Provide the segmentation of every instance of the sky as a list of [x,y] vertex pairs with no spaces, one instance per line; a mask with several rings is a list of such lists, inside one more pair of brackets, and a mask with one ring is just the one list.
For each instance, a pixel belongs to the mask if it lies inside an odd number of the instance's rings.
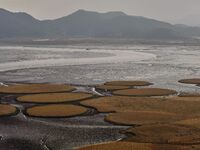
[[0,0],[0,7],[11,11],[18,12],[26,12],[38,19],[53,19],[68,15],[77,10],[80,9],[102,12],[115,11],[122,11],[130,15],[143,16],[160,20],[165,21],[175,21],[183,19],[189,17],[196,16],[200,16],[200,10],[199,8],[200,4],[200,0]]

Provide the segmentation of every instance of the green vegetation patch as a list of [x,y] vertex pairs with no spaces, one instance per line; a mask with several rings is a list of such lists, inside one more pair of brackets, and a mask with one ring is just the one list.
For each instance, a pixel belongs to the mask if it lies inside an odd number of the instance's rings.
[[126,125],[143,125],[147,124],[164,123],[172,122],[183,119],[185,117],[183,116],[170,113],[157,112],[143,111],[138,111],[136,112],[126,112],[116,113],[110,114],[106,116],[105,120],[111,122],[115,124]]
[[178,81],[178,82],[186,84],[193,84],[200,85],[200,78],[194,78],[190,79],[183,79]]
[[38,106],[31,107],[26,109],[26,114],[30,115],[28,116],[37,117],[48,117],[46,118],[51,117],[70,117],[83,114],[87,112],[87,109],[83,107],[79,106],[63,104],[52,104],[48,105]]
[[93,95],[85,93],[50,93],[46,94],[39,94],[27,95],[19,97],[16,99],[20,102],[37,103],[60,103],[74,101],[82,100],[84,99],[91,98]]
[[11,85],[7,87],[3,86],[0,86],[0,93],[5,93],[20,94],[24,94],[41,93],[45,93],[62,92],[67,92],[75,90],[75,88],[71,86],[62,84],[18,84],[16,85]]
[[180,145],[189,144],[199,144],[200,142],[200,129],[188,126],[184,126],[173,124],[151,124],[153,125],[140,126],[133,128],[129,129],[128,132],[129,133],[133,133],[134,135],[134,136],[129,138],[127,141],[138,142],[150,143],[169,144],[182,144]]
[[9,116],[13,115],[17,113],[17,108],[15,106],[3,104],[0,104],[0,117],[5,116]]
[[111,143],[107,143],[103,144],[93,145],[81,148],[76,149],[79,150],[185,150],[187,149],[183,149],[183,147],[176,145],[159,144],[143,143],[126,142],[113,142]]
[[113,81],[109,82],[106,82],[105,85],[120,86],[147,86],[152,85],[152,83],[145,81]]
[[129,96],[164,96],[176,94],[178,93],[174,90],[167,89],[155,88],[144,88],[142,89],[128,89],[115,91],[112,93],[116,95]]

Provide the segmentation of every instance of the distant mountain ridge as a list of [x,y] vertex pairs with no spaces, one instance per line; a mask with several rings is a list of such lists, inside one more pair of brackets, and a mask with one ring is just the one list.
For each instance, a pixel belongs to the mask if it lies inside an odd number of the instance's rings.
[[115,12],[101,13],[83,10],[79,10],[67,16],[53,20],[43,20],[43,21],[36,19],[30,15],[25,13],[14,13],[0,8],[0,38],[63,38],[92,38],[90,37],[99,38],[118,38],[153,39],[162,39],[181,38],[185,38],[197,36],[200,36],[200,27],[192,27],[180,25],[173,25],[168,23],[155,20],[143,17],[135,16],[131,16],[126,14],[122,12]]

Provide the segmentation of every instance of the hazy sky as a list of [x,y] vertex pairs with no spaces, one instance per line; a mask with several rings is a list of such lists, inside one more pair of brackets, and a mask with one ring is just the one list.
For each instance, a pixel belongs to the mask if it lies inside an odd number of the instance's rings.
[[149,17],[162,20],[173,20],[182,18],[191,15],[200,15],[200,0],[0,0],[0,7],[6,9],[13,11],[23,11],[28,13],[39,19],[51,19],[56,18],[67,15],[79,9],[93,10],[101,12],[114,11],[122,11],[128,14]]

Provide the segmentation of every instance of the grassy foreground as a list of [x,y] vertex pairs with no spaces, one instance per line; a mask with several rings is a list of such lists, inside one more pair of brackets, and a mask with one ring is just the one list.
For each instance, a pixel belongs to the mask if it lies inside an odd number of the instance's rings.
[[[153,87],[145,88],[140,86],[150,86],[152,83],[145,81],[114,81],[112,82],[108,82],[103,85],[98,86],[94,86],[102,96],[96,95],[96,91],[92,94],[74,92],[75,88],[69,85],[59,84],[25,84],[9,85],[8,87],[0,86],[0,90],[2,101],[0,105],[0,117],[7,117],[19,113],[18,109],[28,117],[32,117],[53,118],[53,119],[80,116],[89,116],[100,113],[107,113],[104,118],[105,121],[113,124],[113,129],[115,125],[127,125],[131,127],[127,130],[121,130],[120,132],[128,135],[126,138],[117,142],[93,145],[81,148],[79,150],[128,150],[200,150],[200,93],[189,93],[185,92],[179,93],[172,89],[151,88]],[[10,101],[4,98],[8,96],[15,97]],[[194,83],[193,78],[191,83]],[[195,79],[195,84],[197,83]],[[13,104],[18,104],[14,106]]]

